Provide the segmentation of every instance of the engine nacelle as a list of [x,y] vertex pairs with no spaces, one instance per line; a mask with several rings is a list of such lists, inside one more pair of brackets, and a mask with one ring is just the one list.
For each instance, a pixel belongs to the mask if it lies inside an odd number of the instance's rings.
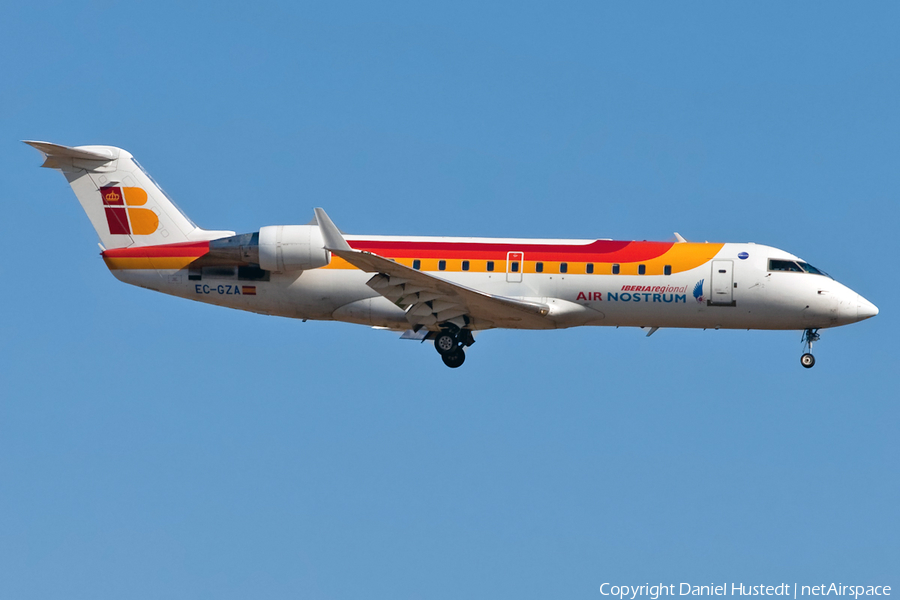
[[269,271],[282,272],[312,269],[325,266],[330,263],[331,255],[324,247],[324,241],[320,229],[317,225],[302,225],[294,226],[269,226],[259,229],[259,264],[262,269]]

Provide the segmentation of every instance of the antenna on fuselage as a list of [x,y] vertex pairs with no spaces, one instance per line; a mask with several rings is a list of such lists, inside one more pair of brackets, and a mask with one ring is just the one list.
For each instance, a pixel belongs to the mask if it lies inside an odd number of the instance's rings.
[[686,243],[688,242],[682,235],[677,232],[674,232],[674,235],[677,241],[677,243]]

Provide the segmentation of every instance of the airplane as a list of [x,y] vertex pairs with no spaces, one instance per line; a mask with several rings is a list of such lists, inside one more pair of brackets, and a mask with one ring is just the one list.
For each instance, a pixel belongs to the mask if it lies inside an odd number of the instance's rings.
[[818,330],[858,322],[879,314],[875,305],[807,262],[778,248],[750,243],[690,243],[677,233],[675,242],[565,239],[519,239],[346,235],[339,230],[322,208],[314,208],[315,217],[310,224],[265,226],[251,233],[205,230],[192,223],[128,151],[115,147],[94,145],[71,147],[39,141],[24,141],[44,154],[43,167],[57,169],[65,176],[101,240],[101,256],[114,276],[125,283],[188,299],[263,314],[293,318],[349,322],[401,333],[401,339],[431,341],[447,367],[461,367],[477,332],[498,328],[542,330],[586,326],[638,327],[648,330],[648,337],[661,328],[800,330],[806,351],[800,356],[803,368],[815,365],[812,346],[821,337]]

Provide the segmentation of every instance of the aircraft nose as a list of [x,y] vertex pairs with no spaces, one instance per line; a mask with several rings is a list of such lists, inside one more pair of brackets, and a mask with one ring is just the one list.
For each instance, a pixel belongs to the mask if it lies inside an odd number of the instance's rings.
[[863,320],[872,317],[876,316],[879,312],[878,308],[860,295],[858,295],[857,308],[857,316],[859,320]]

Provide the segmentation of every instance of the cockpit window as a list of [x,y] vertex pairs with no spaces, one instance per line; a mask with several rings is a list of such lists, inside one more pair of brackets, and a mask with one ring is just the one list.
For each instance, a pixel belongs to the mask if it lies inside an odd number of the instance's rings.
[[769,272],[794,272],[815,274],[830,277],[825,273],[807,263],[800,261],[783,260],[769,259]]
[[827,277],[831,277],[828,274],[807,263],[798,260],[798,263],[806,272],[814,274],[822,275]]
[[769,260],[769,271],[786,272],[804,272],[802,268],[794,261],[782,260],[773,260]]

